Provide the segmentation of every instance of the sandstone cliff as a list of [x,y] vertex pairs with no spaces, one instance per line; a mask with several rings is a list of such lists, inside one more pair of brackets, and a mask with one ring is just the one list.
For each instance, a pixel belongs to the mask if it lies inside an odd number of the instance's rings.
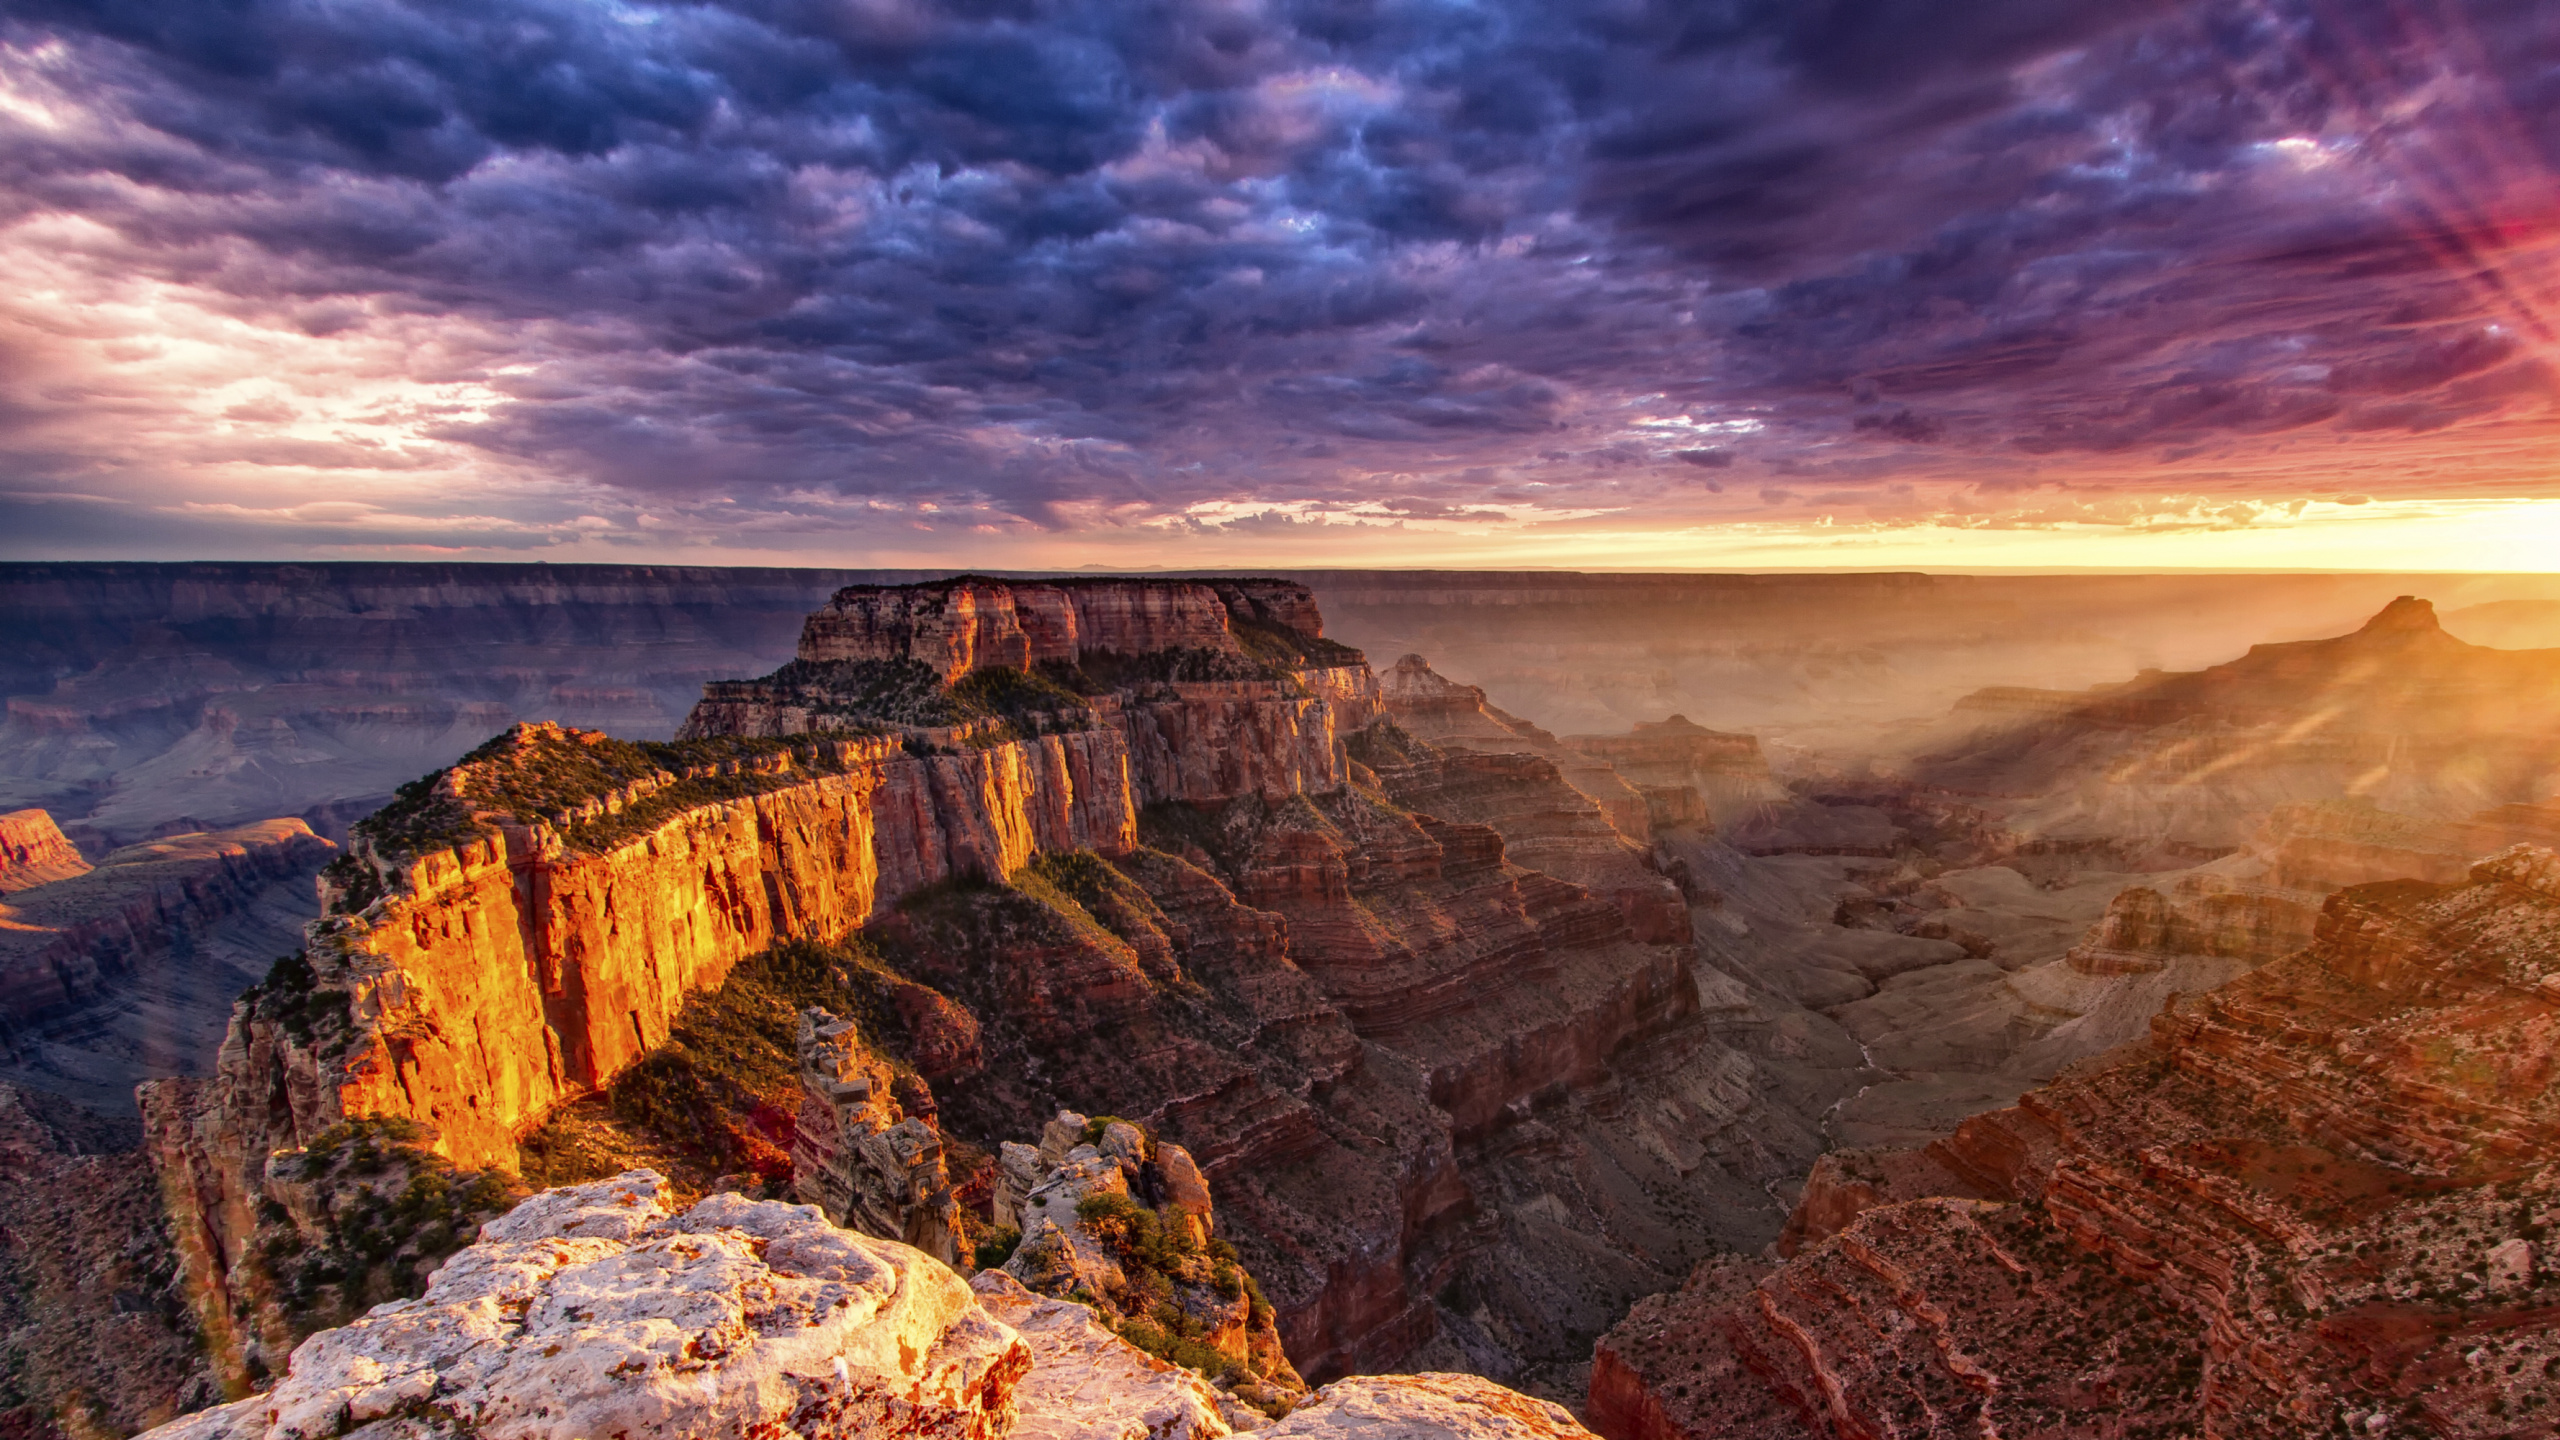
[[[1759,1434],[2080,1435],[2131,1422],[2218,1435],[2543,1433],[2560,1359],[2543,1231],[2560,1209],[2560,1173],[2547,1163],[2555,1133],[2553,938],[2560,935],[2560,855],[2524,846],[2477,865],[2464,885],[2382,882],[2331,897],[2310,948],[2161,1012],[2149,1039],[1965,1125],[1910,1163],[1847,1162],[1870,1191],[1799,1231],[1806,1247],[1780,1268],[1733,1262],[1702,1270],[1683,1292],[1641,1305],[1605,1343],[1592,1387],[1593,1418],[1611,1436]],[[1913,1187],[1978,1197],[1909,1200]]]
[[85,873],[92,867],[57,827],[51,816],[42,809],[24,809],[0,815],[0,896]]

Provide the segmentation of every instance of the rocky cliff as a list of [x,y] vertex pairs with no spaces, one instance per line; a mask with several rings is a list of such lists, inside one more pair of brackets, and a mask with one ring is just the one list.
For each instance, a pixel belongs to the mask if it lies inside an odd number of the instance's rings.
[[53,1097],[0,1084],[0,1298],[0,1434],[32,1440],[71,1440],[130,1434],[219,1397],[202,1356],[174,1253],[163,1228],[158,1185],[129,1120],[111,1124]]
[[[415,1122],[451,1164],[507,1163],[526,1129],[594,1103],[593,1145],[544,1142],[547,1173],[605,1160],[674,1095],[725,1096],[694,1044],[790,1048],[790,1013],[731,1006],[720,1029],[685,1017],[776,941],[835,945],[806,1000],[860,1011],[864,1041],[929,1082],[945,1147],[985,1157],[1061,1110],[1120,1112],[1195,1161],[1218,1195],[1218,1226],[1267,1294],[1288,1358],[1317,1377],[1418,1356],[1511,1372],[1571,1364],[1630,1298],[1669,1283],[1719,1237],[1766,1239],[1778,1221],[1764,1187],[1813,1147],[1808,1125],[1763,1119],[1752,1065],[1706,1025],[1679,900],[1552,766],[1446,755],[1377,725],[1374,677],[1322,638],[1304,591],[1281,585],[1172,586],[1180,603],[1109,605],[1112,587],[990,587],[968,580],[924,599],[849,595],[847,626],[903,654],[798,659],[766,680],[712,687],[686,741],[647,746],[537,726],[514,730],[356,828],[306,959],[242,1005],[213,1080],[155,1088],[146,1107],[209,1330],[230,1326],[242,1354],[280,1355],[258,1214],[276,1186],[268,1159],[348,1119]],[[1176,634],[1179,648],[942,671],[917,655],[948,652],[953,595],[970,590],[968,654],[1073,632],[1080,643]],[[749,1170],[794,1144],[790,1114],[759,1092],[716,1101],[755,1112],[697,1118]],[[1524,851],[1605,863],[1617,881],[1598,890],[1514,861],[1511,834]],[[1206,602],[1215,599],[1227,641],[1205,644]],[[1391,776],[1348,755],[1396,753]],[[962,1194],[986,1172],[952,1166]]]
[[[918,1250],[832,1227],[812,1209],[720,1193],[678,1210],[664,1177],[641,1171],[544,1193],[483,1226],[477,1242],[447,1261],[423,1293],[306,1340],[273,1391],[151,1430],[152,1440],[306,1440],[488,1434],[555,1440],[610,1434],[650,1440],[770,1433],[836,1440],[902,1435],[977,1440],[1078,1435],[1127,1440],[1217,1440],[1260,1418],[1223,1409],[1203,1385],[1111,1336],[1084,1307],[1038,1298],[996,1275],[972,1286]],[[1351,1382],[1269,1432],[1278,1440],[1445,1436],[1457,1440],[1581,1440],[1589,1435],[1560,1410],[1469,1376],[1422,1375]]]
[[0,815],[0,895],[80,875],[92,868],[61,832],[49,814],[41,809],[26,809]]
[[2560,1111],[2553,1082],[2560,854],[2521,846],[2478,865],[2459,886],[2402,881],[2351,888],[2329,899],[2311,947],[2161,1012],[2146,1042],[2079,1069],[1896,1165],[1851,1161],[1869,1192],[1800,1231],[1806,1247],[1780,1267],[1733,1261],[1701,1270],[1680,1294],[1645,1302],[1605,1341],[1591,1392],[1594,1421],[1613,1437],[1806,1434],[2075,1436],[2133,1424],[2215,1435],[2546,1433],[2559,1400],[2560,1341],[2544,1232],[2560,1209],[2560,1173],[2548,1163]]

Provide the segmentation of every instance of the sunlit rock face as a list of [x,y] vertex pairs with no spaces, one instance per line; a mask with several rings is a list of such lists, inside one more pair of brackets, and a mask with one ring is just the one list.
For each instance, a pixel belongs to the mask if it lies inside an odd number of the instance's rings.
[[2560,1351],[2544,1232],[2560,1212],[2560,1090],[2560,854],[2524,845],[2476,865],[2459,886],[2400,880],[2348,889],[2329,899],[2312,946],[2160,1013],[2146,1042],[2082,1067],[1915,1154],[1842,1156],[1789,1235],[1796,1256],[1779,1266],[1736,1260],[1702,1268],[1679,1294],[1645,1301],[1604,1341],[1592,1388],[1592,1418],[1609,1436],[2093,1434],[2126,1422],[2236,1436],[2353,1432],[2501,1435],[2553,1402]]
[[31,808],[0,815],[0,895],[83,874],[91,867],[44,810]]
[[2443,632],[2426,600],[2401,596],[2354,633],[2325,640],[2256,645],[2241,659],[2190,674],[2147,672],[2137,679],[2074,694],[2044,693],[2030,706],[2013,693],[1962,736],[1944,736],[1906,767],[1914,780],[1981,799],[2015,830],[2050,842],[2108,838],[2203,854],[2235,848],[2277,807],[2352,795],[2418,819],[2453,820],[2500,804],[2540,800],[2560,777],[2560,651],[2502,651],[2468,644]]
[[[313,931],[307,979],[243,1006],[208,1082],[154,1087],[145,1106],[199,1312],[254,1333],[270,1366],[292,1334],[256,1271],[269,1159],[356,1117],[418,1122],[454,1163],[505,1166],[525,1128],[609,1083],[663,1043],[687,1002],[778,939],[862,940],[932,1024],[910,1061],[932,1078],[941,1132],[989,1152],[1065,1109],[1126,1115],[1190,1157],[1217,1197],[1216,1224],[1263,1287],[1286,1359],[1316,1380],[1407,1360],[1565,1374],[1631,1299],[1670,1284],[1713,1245],[1766,1242],[1784,1217],[1768,1188],[1817,1148],[1809,1116],[1765,1098],[1752,1064],[1707,1022],[1680,897],[1596,805],[1542,756],[1442,753],[1380,725],[1377,681],[1357,654],[1329,643],[1303,587],[1252,582],[1007,586],[1012,629],[988,586],[962,580],[847,598],[894,655],[797,661],[764,680],[712,685],[682,741],[644,746],[557,727],[520,726],[362,823],[329,881],[330,916]],[[915,649],[952,654],[949,616],[964,591],[977,646],[1128,644],[1201,639],[1206,594],[1226,639],[1147,652],[1079,648],[1069,663],[971,667],[951,683]],[[921,1147],[900,1155],[891,1231],[944,1212]],[[850,1091],[830,1114],[837,1161],[872,1133]]]

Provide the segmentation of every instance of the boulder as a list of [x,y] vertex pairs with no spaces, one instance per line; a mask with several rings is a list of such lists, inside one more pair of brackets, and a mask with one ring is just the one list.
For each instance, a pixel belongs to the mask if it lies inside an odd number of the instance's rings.
[[539,1195],[483,1229],[481,1240],[446,1262],[421,1298],[381,1306],[349,1325],[313,1336],[294,1352],[284,1379],[270,1392],[149,1431],[155,1440],[301,1440],[359,1434],[375,1440],[459,1433],[494,1440],[664,1440],[792,1433],[810,1440],[890,1434],[999,1440],[1015,1425],[1015,1390],[1032,1363],[1029,1347],[984,1312],[959,1277],[913,1248],[832,1227],[812,1208],[719,1194],[674,1214],[665,1177],[644,1169]]

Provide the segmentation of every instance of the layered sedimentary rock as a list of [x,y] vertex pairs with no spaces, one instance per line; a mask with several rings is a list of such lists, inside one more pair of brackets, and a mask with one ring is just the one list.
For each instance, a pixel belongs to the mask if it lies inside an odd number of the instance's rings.
[[[1322,641],[1302,589],[1214,586],[1233,650],[1081,651],[1074,667],[973,669],[949,685],[913,657],[795,661],[758,697],[708,696],[694,739],[654,748],[533,726],[513,732],[357,828],[300,980],[263,987],[239,1012],[213,1081],[154,1089],[146,1107],[203,1314],[268,1335],[255,1253],[270,1157],[354,1116],[417,1121],[455,1163],[504,1163],[521,1129],[603,1084],[666,1039],[683,1004],[775,940],[860,940],[906,1060],[931,1075],[942,1133],[986,1154],[1062,1108],[1126,1113],[1216,1186],[1218,1225],[1267,1294],[1288,1357],[1316,1376],[1428,1356],[1496,1368],[1571,1364],[1629,1298],[1669,1283],[1719,1237],[1760,1243],[1777,1228],[1766,1186],[1814,1145],[1807,1125],[1754,1126],[1762,1102],[1752,1065],[1707,1028],[1671,893],[1554,773],[1397,742],[1409,804],[1344,753],[1343,733],[1372,734],[1373,678]],[[1558,857],[1605,853],[1628,883],[1619,897],[1514,862],[1502,826]],[[875,1138],[849,1089],[809,1148],[818,1170]],[[933,1187],[921,1148],[899,1156],[898,1234]],[[1015,597],[1023,640],[1064,623]],[[1079,636],[1135,621],[1072,609]],[[837,704],[841,722],[773,735]]]
[[80,875],[92,868],[44,810],[29,808],[0,815],[0,895]]
[[1606,1340],[1592,1387],[1593,1417],[1613,1437],[1813,1434],[2075,1436],[2130,1422],[2219,1435],[2544,1433],[2560,1400],[2560,1314],[2542,1244],[2560,1205],[2554,1037],[2560,1035],[2560,854],[2521,846],[2482,863],[2457,887],[2402,880],[2352,888],[2330,898],[2311,947],[2161,1012],[2148,1039],[1964,1125],[1910,1163],[1868,1166],[1868,1196],[1828,1199],[1829,1214],[1796,1230],[1802,1250],[1779,1268],[1735,1261],[1700,1271],[1681,1294],[1647,1302]]
[[794,1193],[836,1224],[911,1245],[948,1265],[958,1262],[958,1208],[939,1129],[930,1115],[908,1115],[895,1095],[894,1072],[853,1041],[853,1026],[821,1009],[811,1009],[800,1018],[798,1041],[803,1095],[792,1147]]
[[1272,1310],[1228,1243],[1215,1238],[1217,1223],[1212,1191],[1189,1152],[1124,1120],[1095,1120],[1067,1110],[1044,1127],[1038,1147],[1006,1143],[992,1219],[1019,1237],[1003,1271],[1036,1293],[1081,1299],[1114,1327],[1221,1371],[1226,1393],[1267,1411],[1283,1410],[1304,1396],[1305,1386],[1283,1352]]
[[157,1182],[129,1121],[112,1125],[57,1099],[0,1084],[0,1301],[0,1433],[32,1440],[72,1440],[133,1433],[216,1398],[163,1223]]
[[2258,645],[2238,660],[2191,673],[2150,672],[2043,707],[2007,710],[1956,738],[1942,736],[1907,769],[1925,784],[1983,798],[2017,833],[2054,840],[2131,838],[2164,846],[2227,850],[2244,843],[2273,808],[2312,796],[2360,795],[2391,811],[2421,819],[2455,820],[2495,805],[2540,799],[2560,758],[2560,651],[2502,651],[2468,644],[2442,631],[2428,602],[2404,595],[2353,633],[2333,639]]
[[1561,742],[1567,749],[1604,762],[1646,793],[1687,789],[1701,796],[1718,825],[1735,825],[1788,798],[1772,776],[1758,736],[1716,731],[1696,724],[1683,715],[1674,714],[1659,722],[1637,722],[1627,734],[1569,734]]
[[255,903],[263,891],[279,883],[305,882],[337,849],[298,820],[273,820],[233,830],[175,836],[113,851],[94,867],[48,883],[13,891],[0,904],[0,1036],[93,1001],[174,953],[227,917]]
[[[1704,827],[1712,822],[1709,802],[1688,776],[1657,767],[1640,777],[1623,771],[1602,757],[1493,705],[1481,687],[1461,684],[1438,674],[1419,654],[1409,654],[1379,677],[1379,696],[1385,712],[1400,729],[1443,750],[1462,753],[1534,754],[1550,762],[1565,782],[1586,796],[1621,835],[1638,844],[1650,843],[1659,831]],[[1764,765],[1759,779],[1768,782]]]

